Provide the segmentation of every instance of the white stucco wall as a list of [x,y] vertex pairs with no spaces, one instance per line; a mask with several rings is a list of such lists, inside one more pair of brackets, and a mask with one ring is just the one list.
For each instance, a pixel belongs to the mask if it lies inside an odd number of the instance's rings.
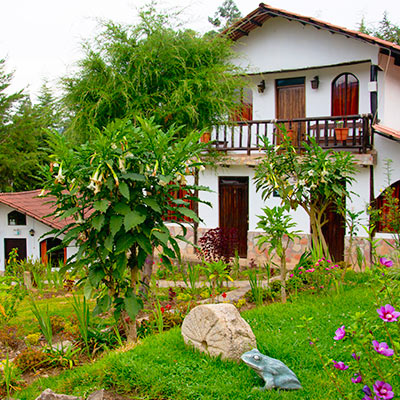
[[352,38],[348,38],[343,35],[331,33],[322,29],[317,29],[309,25],[304,25],[298,22],[276,17],[266,21],[263,26],[252,31],[248,35],[239,39],[234,48],[240,55],[235,62],[244,68],[248,67],[248,72],[254,72],[275,71],[287,69],[295,69],[364,60],[370,60],[374,63],[378,63],[378,51],[376,46]]
[[[14,225],[12,226],[8,225],[8,214],[15,210],[5,205],[0,204],[0,271],[4,271],[5,267],[5,239],[26,239],[27,253],[28,258],[32,257],[34,259],[40,259],[40,242],[46,238],[40,238],[52,229],[52,228],[40,222],[33,218],[26,216],[26,225]],[[76,252],[76,247],[67,247],[67,257],[69,257]],[[35,232],[33,237],[29,233],[29,232],[32,228]]]
[[382,55],[380,57],[379,66],[384,70],[379,72],[379,76],[382,77],[380,84],[383,86],[383,90],[378,90],[378,108],[379,112],[378,116],[381,124],[400,131],[400,66],[394,66],[394,58]]

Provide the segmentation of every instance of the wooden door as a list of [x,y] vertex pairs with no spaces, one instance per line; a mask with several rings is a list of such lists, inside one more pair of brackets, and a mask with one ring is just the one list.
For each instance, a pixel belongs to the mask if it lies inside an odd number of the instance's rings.
[[5,251],[5,256],[6,264],[9,258],[9,253],[13,250],[11,249],[17,248],[18,250],[18,260],[25,260],[27,257],[27,250],[26,239],[18,238],[14,238],[10,239],[4,239]]
[[323,217],[328,221],[324,226],[323,224],[322,230],[325,240],[326,240],[331,258],[336,262],[344,261],[345,237],[345,224],[344,215],[337,213],[336,208],[332,203],[327,209]]
[[248,193],[249,177],[219,177],[219,227],[228,229],[233,228],[237,230],[239,246],[238,251],[239,256],[246,258],[247,256],[247,244],[248,222]]
[[[292,78],[290,79],[280,79],[276,81],[276,118],[279,119],[291,120],[297,118],[305,118],[306,114],[305,109],[305,78]],[[304,123],[292,123],[290,122],[285,124],[286,131],[290,130],[293,131],[293,145],[298,145],[298,135],[300,131],[301,137],[303,136],[305,129]],[[277,137],[277,144],[280,140],[279,134]]]

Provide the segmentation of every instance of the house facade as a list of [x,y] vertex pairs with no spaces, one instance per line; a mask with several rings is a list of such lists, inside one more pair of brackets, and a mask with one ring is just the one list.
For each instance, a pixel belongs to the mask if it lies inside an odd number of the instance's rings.
[[46,234],[55,228],[60,229],[68,223],[64,220],[60,220],[47,216],[52,212],[51,205],[48,198],[39,197],[40,190],[33,191],[10,193],[0,193],[0,272],[4,271],[11,251],[16,248],[18,251],[18,259],[30,259],[34,261],[40,260],[46,265],[50,260],[53,266],[58,266],[58,262],[65,262],[70,256],[76,252],[76,247],[70,247],[49,253],[50,249],[57,246],[61,243],[62,236],[56,238],[51,235]]
[[[294,145],[301,150],[301,142],[312,136],[325,148],[331,151],[347,151],[353,153],[357,169],[354,183],[349,190],[354,193],[347,207],[355,212],[363,211],[362,224],[368,227],[369,219],[365,211],[370,202],[376,200],[388,184],[385,160],[392,160],[390,182],[399,194],[400,179],[400,46],[382,40],[321,21],[260,4],[258,8],[239,21],[227,32],[234,41],[234,48],[237,54],[235,62],[247,71],[248,88],[241,93],[243,112],[230,124],[216,127],[212,133],[215,147],[227,156],[217,169],[208,169],[199,176],[199,183],[210,187],[214,192],[202,194],[202,198],[213,204],[213,208],[199,204],[199,215],[203,221],[199,228],[199,236],[208,229],[219,227],[235,227],[238,231],[241,257],[262,262],[266,255],[256,247],[258,215],[262,215],[262,207],[280,205],[280,199],[275,196],[263,201],[254,184],[254,169],[261,157],[259,135],[265,136],[274,143],[279,142],[279,127],[282,123],[292,136]],[[337,215],[331,215],[325,228],[332,255],[337,262],[344,259],[348,244],[348,234],[343,221],[337,220]],[[302,231],[302,237],[290,247],[288,263],[295,264],[310,243],[310,220],[301,208],[292,213],[297,229]],[[362,228],[358,232],[357,244],[368,260],[369,246]],[[347,128],[348,137],[342,140],[336,130],[341,125]],[[379,252],[387,254],[390,248],[381,240]],[[390,233],[377,232],[377,238],[390,239]]]

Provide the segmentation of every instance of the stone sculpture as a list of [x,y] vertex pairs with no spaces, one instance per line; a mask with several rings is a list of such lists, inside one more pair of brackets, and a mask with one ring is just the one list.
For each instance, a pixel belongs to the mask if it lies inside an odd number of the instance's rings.
[[261,353],[256,349],[252,349],[241,356],[242,361],[251,368],[265,381],[265,386],[259,390],[269,390],[275,388],[290,390],[302,389],[301,385],[297,377],[292,370],[291,370],[281,361],[267,356]]

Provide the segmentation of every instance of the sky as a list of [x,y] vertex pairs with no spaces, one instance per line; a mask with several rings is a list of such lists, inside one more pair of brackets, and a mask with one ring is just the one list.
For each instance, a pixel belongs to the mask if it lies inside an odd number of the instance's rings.
[[[86,39],[93,38],[99,30],[99,20],[108,20],[127,24],[137,22],[138,9],[149,2],[145,0],[2,0],[0,20],[0,59],[6,58],[7,72],[14,71],[12,90],[16,91],[21,89],[35,97],[44,81],[47,80],[50,87],[58,88],[60,77],[72,75],[77,61],[83,57],[82,42]],[[264,0],[265,3],[275,7],[320,19],[344,27],[356,29],[363,16],[367,24],[377,24],[382,18],[383,12],[387,10],[390,21],[400,26],[400,0],[387,0],[378,2],[374,0]],[[163,7],[173,7],[182,10],[182,17],[189,27],[200,32],[205,32],[213,28],[207,21],[207,16],[212,16],[224,0],[199,0],[195,1],[183,0],[161,0],[157,3]],[[261,0],[235,0],[239,10],[245,15],[257,8]]]

